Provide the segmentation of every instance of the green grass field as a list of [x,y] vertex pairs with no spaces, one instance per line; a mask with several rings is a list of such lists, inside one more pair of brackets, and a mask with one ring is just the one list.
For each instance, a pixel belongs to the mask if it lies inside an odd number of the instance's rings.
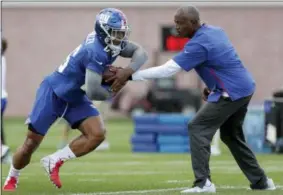
[[[3,194],[36,195],[50,194],[55,195],[61,195],[65,194],[74,195],[119,195],[128,194],[171,195],[180,194],[180,190],[192,185],[193,179],[193,174],[190,163],[190,154],[132,154],[130,147],[129,140],[133,127],[130,121],[115,121],[110,121],[106,124],[108,131],[108,138],[111,144],[111,149],[107,151],[94,152],[84,157],[67,162],[61,169],[61,179],[63,186],[60,190],[55,188],[48,179],[44,171],[40,166],[39,160],[46,155],[54,152],[60,139],[62,124],[57,125],[51,129],[40,147],[34,155],[31,164],[22,171],[17,191]],[[283,195],[283,155],[257,155],[260,163],[279,188],[275,191],[254,191],[248,190],[249,183],[243,175],[224,145],[223,145],[223,155],[216,157],[212,157],[210,162],[213,182],[217,185],[217,194],[230,195],[248,195],[252,194],[271,195]],[[7,119],[5,125],[8,142],[13,152],[22,143],[26,133],[26,127],[23,119]],[[2,167],[2,185],[9,170],[9,166],[4,164]],[[74,130],[71,135],[75,137],[78,133]]]

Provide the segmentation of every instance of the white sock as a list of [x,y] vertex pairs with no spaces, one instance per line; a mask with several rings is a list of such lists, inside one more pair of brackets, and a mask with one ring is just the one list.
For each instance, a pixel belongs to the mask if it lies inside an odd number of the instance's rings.
[[18,178],[20,174],[20,170],[14,168],[13,165],[14,164],[11,164],[9,173],[8,178],[13,177],[14,177]]
[[61,149],[54,153],[50,155],[50,157],[56,160],[56,161],[60,159],[64,161],[71,159],[76,158],[75,154],[72,151],[69,146],[68,144],[67,146],[66,146],[62,149]]

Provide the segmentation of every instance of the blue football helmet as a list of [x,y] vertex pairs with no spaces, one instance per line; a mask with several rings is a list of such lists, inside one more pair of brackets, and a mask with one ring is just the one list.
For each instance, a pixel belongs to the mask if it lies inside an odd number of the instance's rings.
[[128,24],[127,19],[124,13],[121,11],[117,9],[113,8],[107,8],[102,10],[101,9],[100,13],[96,16],[95,28],[95,31],[99,40],[104,44],[106,45],[106,49],[110,49],[112,52],[113,56],[117,56],[124,47],[129,35],[130,31]]

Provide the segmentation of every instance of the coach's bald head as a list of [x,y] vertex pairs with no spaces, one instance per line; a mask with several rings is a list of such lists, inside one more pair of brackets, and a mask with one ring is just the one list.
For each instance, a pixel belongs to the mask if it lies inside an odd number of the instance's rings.
[[178,32],[179,36],[183,37],[187,37],[192,38],[195,33],[200,26],[201,26],[200,21],[200,17],[199,12],[197,8],[193,6],[183,6],[185,7],[180,7],[177,11],[174,18],[175,23],[177,32]]

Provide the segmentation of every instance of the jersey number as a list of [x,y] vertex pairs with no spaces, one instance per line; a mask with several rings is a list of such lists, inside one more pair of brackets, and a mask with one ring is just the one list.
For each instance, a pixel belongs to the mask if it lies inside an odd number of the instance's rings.
[[78,53],[80,49],[82,46],[83,45],[79,45],[75,50],[68,55],[64,63],[59,66],[58,71],[58,72],[62,73],[69,63],[70,57],[75,57]]

